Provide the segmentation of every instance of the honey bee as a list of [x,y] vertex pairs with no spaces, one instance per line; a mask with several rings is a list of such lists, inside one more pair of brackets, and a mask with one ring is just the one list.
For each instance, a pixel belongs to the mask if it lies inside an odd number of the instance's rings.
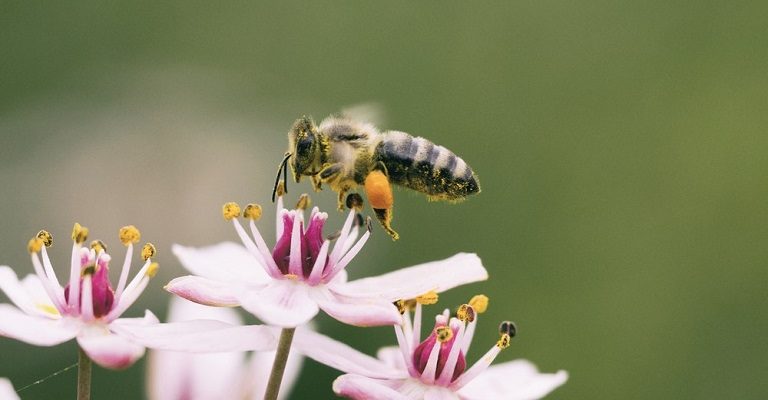
[[338,194],[338,208],[343,211],[346,192],[363,186],[374,213],[385,231],[396,241],[399,236],[391,226],[394,200],[390,182],[425,194],[432,201],[442,200],[452,202],[463,201],[467,196],[481,192],[477,176],[465,161],[449,150],[426,139],[398,131],[381,132],[372,124],[344,116],[331,116],[323,120],[318,127],[310,117],[303,116],[295,121],[288,134],[289,149],[279,167],[275,189],[281,173],[287,178],[286,164],[290,166],[295,181],[300,182],[302,176],[309,176],[315,191],[320,191],[325,183]]

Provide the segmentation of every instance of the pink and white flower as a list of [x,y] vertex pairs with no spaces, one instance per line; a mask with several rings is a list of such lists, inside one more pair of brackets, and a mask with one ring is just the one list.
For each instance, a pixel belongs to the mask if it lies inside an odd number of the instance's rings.
[[65,287],[60,284],[46,249],[54,242],[49,232],[41,231],[28,243],[35,274],[20,280],[10,267],[0,265],[0,288],[15,305],[0,304],[0,336],[5,336],[38,346],[53,346],[76,338],[79,345],[94,362],[106,368],[119,369],[128,367],[144,354],[146,345],[181,351],[214,351],[266,349],[274,348],[276,341],[272,332],[266,327],[236,327],[216,321],[197,321],[185,324],[160,324],[157,318],[147,309],[143,318],[118,318],[136,301],[159,266],[151,260],[156,250],[150,243],[145,244],[141,252],[144,264],[134,278],[128,282],[134,244],[140,240],[140,232],[133,225],[120,229],[120,240],[128,248],[116,290],[112,289],[109,279],[109,265],[111,258],[101,240],[92,242],[90,248],[83,246],[88,234],[88,229],[76,224],[72,234],[73,242],[69,280]]
[[[240,208],[235,202],[224,205],[224,217],[231,221],[244,246],[228,242],[202,248],[193,248],[176,245],[172,249],[185,267],[194,274],[174,279],[165,287],[168,291],[201,304],[217,306],[241,306],[268,324],[284,327],[295,327],[309,322],[321,309],[338,320],[351,325],[366,326],[399,324],[403,319],[392,302],[399,298],[412,298],[429,291],[441,292],[459,285],[487,279],[487,272],[475,254],[460,253],[447,259],[423,264],[375,277],[348,282],[345,269],[370,237],[370,223],[358,241],[358,235],[363,225],[361,216],[351,209],[332,249],[330,244],[334,239],[323,237],[323,228],[328,215],[314,207],[305,228],[303,206],[293,210],[284,209],[282,196],[278,198],[276,225],[276,245],[270,251],[255,223],[262,213],[258,205],[248,205],[242,214],[249,220],[250,236],[237,218],[240,214]],[[308,203],[306,197],[301,198],[300,205]]]
[[492,362],[502,349],[507,347],[515,331],[514,324],[507,322],[501,324],[499,341],[471,367],[467,368],[466,358],[474,332],[478,313],[470,304],[460,307],[456,317],[449,317],[449,310],[436,316],[434,329],[425,340],[420,339],[421,302],[416,303],[413,323],[405,306],[403,324],[395,326],[399,347],[386,347],[379,350],[377,358],[370,357],[344,344],[317,333],[302,329],[297,332],[293,346],[307,356],[346,373],[335,380],[333,388],[337,394],[354,399],[422,399],[444,400],[467,399],[472,400],[495,399],[539,399],[567,381],[567,374],[564,370],[553,374],[539,373],[535,366],[526,360],[517,360],[489,367]]
[[[180,352],[152,350],[148,358],[147,393],[150,400],[171,400],[194,399],[200,400],[229,399],[248,399],[257,400],[263,398],[275,355],[275,351],[254,352],[249,356],[244,352],[230,352],[211,354],[195,354]],[[242,320],[233,309],[228,308],[204,306],[173,296],[168,317],[169,322],[179,322],[201,318],[221,321],[228,324],[241,325]],[[303,357],[297,352],[292,352],[289,356],[279,398],[287,398],[301,368]]]
[[19,400],[19,396],[14,389],[10,381],[6,378],[0,378],[0,399],[5,400]]

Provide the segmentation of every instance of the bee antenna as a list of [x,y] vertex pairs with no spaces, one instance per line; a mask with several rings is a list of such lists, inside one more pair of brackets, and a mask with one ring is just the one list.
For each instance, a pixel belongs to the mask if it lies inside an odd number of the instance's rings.
[[290,152],[286,152],[283,159],[279,165],[273,189],[271,198],[273,203],[275,202],[275,198],[278,188],[280,181],[281,171],[283,175],[283,189],[286,194],[287,192],[287,163],[289,159],[292,155]]

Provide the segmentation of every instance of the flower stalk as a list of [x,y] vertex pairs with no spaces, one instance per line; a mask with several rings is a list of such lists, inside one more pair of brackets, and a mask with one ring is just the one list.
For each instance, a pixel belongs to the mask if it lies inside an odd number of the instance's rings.
[[273,365],[268,382],[264,400],[276,400],[278,395],[284,373],[295,331],[295,328],[283,328],[281,332]]
[[79,354],[78,359],[78,370],[77,393],[77,400],[89,400],[91,393],[91,380],[92,362],[91,360],[82,348],[78,347]]

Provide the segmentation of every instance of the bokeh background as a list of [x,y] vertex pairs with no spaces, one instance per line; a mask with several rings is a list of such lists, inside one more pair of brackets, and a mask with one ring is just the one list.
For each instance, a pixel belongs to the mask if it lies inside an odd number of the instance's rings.
[[[394,224],[403,239],[394,243],[379,229],[349,271],[353,279],[466,251],[479,253],[492,279],[445,293],[440,305],[452,308],[477,293],[486,293],[492,301],[477,330],[475,350],[493,345],[498,320],[513,319],[521,333],[497,362],[527,357],[545,371],[569,370],[570,381],[551,395],[552,399],[738,398],[759,400],[768,396],[767,295],[768,106],[768,6],[763,2],[649,1],[418,2],[288,2],[277,4],[185,2],[0,2],[0,264],[10,265],[21,275],[32,272],[25,242],[42,227],[51,231],[59,243],[51,249],[58,271],[67,270],[69,229],[76,220],[118,250],[117,228],[134,223],[158,247],[161,272],[128,315],[139,316],[147,307],[164,316],[169,296],[161,286],[184,272],[170,251],[171,244],[205,245],[237,237],[219,213],[223,201],[262,202],[270,218],[269,196],[275,167],[286,147],[285,135],[294,118],[307,113],[319,119],[346,106],[375,102],[385,111],[381,128],[402,130],[426,137],[459,153],[479,174],[484,192],[460,205],[430,203],[415,193],[397,190]],[[0,376],[10,377],[17,389],[76,362],[74,342],[47,350],[0,338]],[[94,398],[142,398],[144,360],[122,373],[95,369]],[[380,346],[395,343],[391,328],[360,329],[343,326],[323,315],[317,329],[371,354]],[[332,398],[330,384],[337,372],[309,361],[291,398]],[[75,390],[75,369],[22,391],[24,399],[72,398]],[[314,195],[315,204],[332,210],[335,196],[328,191]],[[306,182],[291,186],[291,196],[311,188]],[[332,214],[331,226],[340,225],[343,216]]]

